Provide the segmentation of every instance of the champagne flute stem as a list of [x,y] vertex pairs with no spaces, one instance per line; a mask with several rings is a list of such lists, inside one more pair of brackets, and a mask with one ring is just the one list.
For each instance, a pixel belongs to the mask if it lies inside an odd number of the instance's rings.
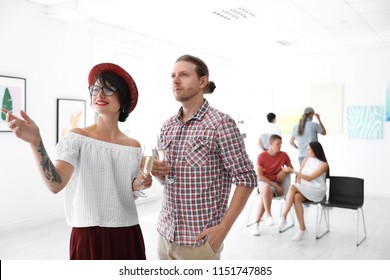
[[147,194],[143,192],[145,188],[144,184],[144,180],[142,178],[139,192],[140,197],[147,197]]

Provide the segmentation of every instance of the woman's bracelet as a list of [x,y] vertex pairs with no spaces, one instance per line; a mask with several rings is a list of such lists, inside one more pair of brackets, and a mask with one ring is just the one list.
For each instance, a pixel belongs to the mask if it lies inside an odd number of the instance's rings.
[[131,185],[134,192],[133,185],[134,183],[137,178],[134,178],[132,181],[132,185]]

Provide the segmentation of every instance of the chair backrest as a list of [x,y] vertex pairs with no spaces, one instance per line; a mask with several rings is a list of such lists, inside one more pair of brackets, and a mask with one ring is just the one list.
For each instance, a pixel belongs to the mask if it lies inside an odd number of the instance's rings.
[[328,203],[335,205],[339,205],[348,208],[358,208],[363,206],[364,200],[364,180],[360,178],[351,177],[335,176],[330,176],[329,193],[329,198]]
[[283,195],[280,197],[285,198],[286,196],[288,191],[291,184],[291,174],[286,174],[286,176],[282,182],[280,186],[283,188]]

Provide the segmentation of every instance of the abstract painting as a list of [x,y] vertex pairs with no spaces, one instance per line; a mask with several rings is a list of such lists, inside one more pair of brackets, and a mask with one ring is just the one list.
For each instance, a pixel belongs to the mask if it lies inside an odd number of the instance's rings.
[[[19,114],[20,110],[26,111],[26,79],[22,78],[4,76],[0,76],[0,108],[4,108],[18,116],[20,116]],[[11,130],[8,126],[6,122],[6,115],[0,111],[0,132],[10,132]]]
[[70,130],[73,128],[81,127],[79,128],[85,127],[86,123],[86,100],[68,99],[57,99],[57,144],[61,138]]
[[292,109],[280,112],[278,112],[277,119],[277,125],[281,130],[282,134],[292,134],[293,129],[296,124],[298,124],[299,121],[302,115],[303,110],[304,109],[301,108],[297,109]]
[[386,93],[386,111],[385,120],[386,122],[390,122],[390,83],[387,84]]
[[347,123],[348,137],[351,139],[382,139],[383,133],[383,111],[381,106],[349,106],[347,109]]

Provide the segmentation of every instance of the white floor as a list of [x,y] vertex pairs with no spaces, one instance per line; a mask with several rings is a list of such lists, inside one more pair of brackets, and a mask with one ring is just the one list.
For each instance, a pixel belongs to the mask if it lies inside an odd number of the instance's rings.
[[[332,209],[330,213],[331,232],[319,240],[315,239],[316,206],[305,207],[305,217],[309,234],[305,239],[298,242],[291,241],[290,239],[294,232],[294,228],[282,234],[278,234],[277,227],[266,227],[261,224],[261,236],[252,236],[250,229],[246,226],[249,210],[249,203],[234,225],[225,242],[222,259],[229,260],[261,259],[266,260],[359,260],[390,260],[390,210],[388,212],[389,198],[380,198],[366,197],[364,208],[365,219],[367,230],[367,238],[358,248],[355,244],[356,240],[356,212],[351,210]],[[0,231],[0,260],[68,260],[68,246],[70,230],[63,218],[46,224],[17,229],[9,231],[5,230]],[[140,222],[145,240],[148,259],[156,259],[156,221],[162,200],[156,200],[149,203],[139,204],[139,210]],[[277,201],[273,203],[273,212],[276,221],[279,213],[279,205]]]

